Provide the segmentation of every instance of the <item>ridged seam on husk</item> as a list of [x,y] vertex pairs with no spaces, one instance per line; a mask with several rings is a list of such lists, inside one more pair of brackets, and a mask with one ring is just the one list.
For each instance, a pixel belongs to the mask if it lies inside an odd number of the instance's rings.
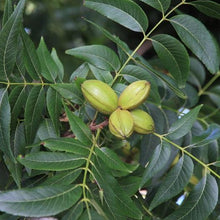
[[[116,94],[112,88],[103,82],[102,81],[94,80],[90,80],[90,82],[86,81],[84,82],[87,83],[94,83],[92,84],[87,86],[83,83],[81,86],[82,91],[86,99],[94,108],[103,113],[107,114],[111,114],[117,107],[117,100],[118,98]],[[106,89],[100,88],[100,86],[107,86],[107,91],[108,89],[110,92],[110,93],[108,101],[112,103],[110,103],[106,102],[107,99],[102,102],[102,98],[101,100],[96,96],[88,89],[86,88],[89,87],[91,90],[93,86],[95,87],[93,88],[98,88],[100,92],[102,90],[103,90],[103,94],[109,94],[105,92]],[[100,85],[94,85],[92,85],[96,83],[100,83]],[[111,91],[110,90],[111,88],[113,90]],[[99,86],[99,88],[97,87]]]
[[[133,119],[129,111],[126,110],[116,109],[111,115],[109,119],[109,128],[112,134],[120,138],[124,139],[128,137],[132,134],[133,130]],[[130,124],[127,123],[129,122]],[[129,121],[130,119],[130,123]],[[124,118],[125,117],[127,118]]]
[[[134,109],[143,103],[147,98],[149,94],[150,90],[150,84],[148,81],[144,80],[139,80],[141,81],[136,81],[131,84],[127,87],[125,89],[120,96],[118,102],[118,106],[122,108],[123,109],[127,109],[131,110]],[[146,91],[143,91],[144,90]]]
[[138,132],[136,133],[147,134],[152,133],[154,130],[154,122],[151,116],[146,112],[142,110],[138,109],[131,111],[131,114],[134,120],[134,131]]

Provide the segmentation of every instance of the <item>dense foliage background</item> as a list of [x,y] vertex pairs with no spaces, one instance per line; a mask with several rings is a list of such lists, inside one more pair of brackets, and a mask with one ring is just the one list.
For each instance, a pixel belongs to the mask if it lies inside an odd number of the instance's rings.
[[[53,216],[62,219],[220,219],[219,198],[220,161],[219,157],[220,135],[220,104],[219,67],[220,53],[219,49],[220,35],[218,24],[220,17],[220,4],[216,1],[197,0],[193,1],[149,0],[89,0],[81,1],[59,0],[45,1],[24,0],[16,1],[6,0],[0,2],[1,20],[0,45],[0,201],[0,219],[18,219],[24,216],[30,217]],[[133,134],[129,139],[121,140],[113,136],[109,131],[108,126],[103,127],[98,125],[107,121],[107,116],[99,113],[85,101],[80,88],[81,83],[87,79],[98,79],[110,85],[119,95],[127,85],[137,80],[148,80],[151,84],[150,97],[140,107],[151,115],[155,123],[155,133],[147,135]]]

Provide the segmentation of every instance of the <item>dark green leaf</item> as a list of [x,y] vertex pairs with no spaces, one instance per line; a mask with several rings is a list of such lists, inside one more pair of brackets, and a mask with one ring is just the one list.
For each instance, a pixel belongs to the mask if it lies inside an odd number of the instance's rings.
[[205,81],[206,74],[204,66],[199,62],[200,61],[195,58],[191,57],[190,58],[190,72],[188,80],[189,83],[195,85],[199,89],[201,88]]
[[18,124],[15,131],[14,137],[13,141],[14,140],[13,146],[12,148],[14,156],[16,157],[20,154],[24,154],[25,152],[25,148],[26,144],[25,135],[24,123],[19,123],[21,124]]
[[19,217],[17,216],[15,216],[7,214],[1,214],[0,216],[0,220],[18,220]]
[[194,88],[196,87],[191,86],[190,84],[186,83],[186,85],[184,89],[185,93],[187,96],[186,105],[185,103],[185,108],[191,108],[197,105],[197,104],[199,100],[198,91]]
[[17,162],[10,160],[6,155],[4,158],[5,164],[10,172],[10,174],[15,182],[18,188],[19,187],[20,189],[21,185],[21,180],[22,172],[22,168],[21,164],[20,164]]
[[175,81],[170,77],[166,75],[165,74],[155,70],[156,69],[153,69],[150,65],[146,65],[142,60],[141,62],[137,61],[137,63],[143,66],[146,70],[154,75],[167,85],[173,92],[175,92],[176,95],[183,99],[186,99],[186,97],[183,91],[180,90],[177,85]]
[[1,30],[0,33],[0,80],[8,81],[7,80],[8,78],[10,74],[11,74],[15,64],[16,59],[17,45],[17,39],[19,34],[20,26],[22,19],[23,10],[25,5],[25,0],[20,0],[15,10]]
[[13,161],[14,161],[14,157],[10,146],[10,129],[11,115],[7,89],[0,88],[0,150],[1,150]]
[[83,97],[81,92],[78,88],[75,83],[56,83],[58,84],[54,84],[50,86],[57,91],[63,98],[71,100],[74,103],[78,104],[82,104],[83,102]]
[[80,155],[88,156],[89,152],[89,148],[84,145],[86,144],[81,143],[79,140],[71,138],[57,138],[53,139],[49,139],[44,141],[43,144],[45,147],[53,151],[63,151]]
[[113,80],[113,78],[110,72],[111,71],[107,71],[97,68],[94,66],[90,64],[89,63],[89,67],[91,71],[97,80],[103,81],[104,82],[108,84],[110,84]]
[[59,70],[58,73],[58,77],[61,82],[62,82],[62,80],[64,76],[64,68],[62,63],[58,56],[55,48],[53,48],[51,54],[51,55],[57,66]]
[[42,112],[44,107],[45,101],[45,99],[44,88],[39,86],[35,86],[37,87],[33,87],[30,92],[25,106],[24,119],[26,135],[26,140],[28,145],[29,144],[33,143],[37,130],[41,122],[42,118]]
[[220,87],[219,85],[215,85],[217,86],[214,86],[205,93],[210,97],[210,98],[216,105],[216,107],[217,105],[219,109],[220,107]]
[[7,0],[5,1],[4,12],[2,22],[2,26],[5,26],[3,25],[7,22],[13,11],[13,9],[12,0]]
[[9,100],[11,108],[11,129],[14,130],[16,126],[18,121],[18,117],[20,114],[25,104],[27,97],[27,92],[25,87],[17,86],[11,92],[9,96]]
[[165,68],[167,68],[167,69],[177,82],[180,88],[185,87],[185,83],[187,79],[189,71],[189,57],[185,47],[182,45],[183,44],[173,37],[165,34],[160,34],[152,37],[152,40],[153,46],[159,57]]
[[146,33],[144,32],[147,30],[148,24],[148,19],[146,15],[142,9],[137,4],[132,1],[128,0],[109,0],[105,1],[101,0],[86,0],[84,4],[85,4],[85,6],[90,8],[96,11],[112,20],[129,29],[133,31]]
[[220,161],[217,161],[212,164],[213,165],[217,167],[220,167]]
[[[26,142],[25,141],[25,137],[24,124],[22,123],[20,124],[18,124],[16,129],[14,133],[13,139],[13,143],[11,143],[11,148],[13,152],[13,154],[16,158],[19,154],[23,154],[25,151]],[[9,171],[15,182],[19,188],[21,187],[20,183],[22,174],[22,166],[16,161],[12,161],[7,157],[6,156],[4,157],[5,163]]]
[[157,103],[160,103],[160,96],[158,92],[158,87],[156,83],[154,78],[152,76],[150,72],[145,69],[138,66],[132,65],[127,65],[122,71],[121,73],[125,79],[126,80],[130,83],[131,83],[138,80],[146,80],[150,82],[151,86],[150,95],[149,94],[149,99],[152,100]]
[[71,170],[66,171],[56,172],[56,174],[54,176],[50,177],[48,177],[48,179],[44,181],[41,185],[41,186],[45,185],[44,186],[48,185],[46,186],[55,185],[68,185],[74,182],[78,177],[81,173],[81,170],[77,169],[76,170],[70,171]]
[[166,12],[170,5],[171,0],[139,0],[141,1],[160,11],[164,13]]
[[130,176],[126,177],[120,180],[119,181],[120,186],[125,193],[129,196],[131,197],[132,196],[138,191],[140,183],[142,178],[141,177],[133,176]]
[[85,19],[85,20],[91,24],[99,30],[110,40],[116,44],[124,53],[129,54],[130,50],[127,44],[123,41],[119,39],[120,38],[112,34],[107,30],[93,22],[89,20]]
[[75,219],[73,220],[78,220],[81,215],[83,211],[83,203],[81,202],[82,203],[77,203],[77,205],[76,205],[72,208],[63,216],[61,220],[71,220]]
[[206,15],[207,15],[214,18],[220,19],[220,4],[216,2],[212,1],[202,0],[198,0],[196,1],[190,2],[190,4],[197,8],[200,11]]
[[202,106],[201,104],[193,109],[188,113],[183,116],[172,124],[169,130],[168,134],[168,138],[175,139],[173,140],[178,139],[182,137],[189,132],[194,122],[196,121],[197,117],[198,114]]
[[92,141],[92,135],[90,130],[86,124],[84,124],[84,122],[72,112],[69,110],[67,106],[64,106],[65,108],[66,113],[69,120],[70,125],[71,129],[78,140],[87,145],[91,145]]
[[72,73],[70,78],[70,82],[74,82],[78,77],[82,78],[86,78],[90,70],[87,62],[86,62],[81,65]]
[[218,186],[216,182],[215,178],[208,174],[207,175],[203,177],[190,194],[189,196],[180,208],[176,210],[176,211],[164,219],[167,220],[184,220],[207,219],[207,218],[216,206],[218,199]]
[[44,140],[50,138],[56,138],[58,137],[55,130],[51,120],[49,119],[44,119],[39,126],[38,130],[37,131],[37,136],[40,140]]
[[170,21],[180,38],[186,45],[204,64],[210,72],[214,74],[218,71],[219,65],[219,58],[217,53],[217,49],[215,45],[214,41],[211,35],[203,24],[198,20],[191,16],[187,15],[178,15],[171,18]]
[[101,45],[92,45],[90,46],[84,46],[72,49],[67,50],[66,53],[70,55],[74,56],[90,63],[98,68],[110,71],[115,70],[113,71],[117,71],[120,67],[120,62],[118,57],[113,50],[105,46]]
[[132,171],[128,170],[128,169],[115,152],[110,149],[106,147],[101,147],[103,148],[97,148],[96,147],[95,152],[102,161],[110,168],[116,170],[124,171],[129,173]]
[[56,63],[52,57],[49,51],[48,50],[46,45],[42,37],[41,40],[37,50],[38,57],[41,65],[41,72],[42,76],[48,80],[48,81],[52,82],[56,82],[56,78],[58,77],[59,73],[59,69]]
[[120,186],[112,175],[109,174],[106,169],[104,164],[100,163],[100,161],[95,163],[97,164],[92,168],[94,168],[93,172],[96,180],[99,185],[103,190],[104,194],[104,199],[111,213],[114,217],[116,219],[118,219],[118,217],[125,217],[123,218],[129,217],[133,219],[140,219],[142,218],[142,214],[140,211],[126,193],[122,190]]
[[11,82],[12,80],[16,82],[23,80],[24,81],[25,77],[26,79],[28,82],[28,77],[26,77],[25,76],[26,74],[25,60],[24,55],[24,47],[23,45],[21,36],[19,34],[18,39],[17,51],[16,60],[15,68],[14,70],[12,75],[11,73]]
[[211,124],[207,129],[198,136],[193,136],[192,139],[192,144],[189,146],[194,147],[199,147],[207,144],[214,141],[215,140],[220,138],[220,125],[216,124]]
[[182,191],[189,181],[190,178],[193,172],[193,168],[194,166],[192,161],[191,158],[185,155],[186,156],[182,156],[178,162],[171,170],[167,175],[160,185],[160,186],[150,205],[149,210],[151,210],[158,206],[160,204],[172,198]]
[[39,80],[41,75],[41,68],[39,59],[35,48],[34,44],[26,32],[23,30],[22,32],[21,30],[21,34],[24,50],[23,49],[24,54],[23,54],[25,66],[28,74],[30,75],[32,79],[37,80]]
[[78,156],[71,154],[67,153],[51,152],[39,152],[35,153],[29,154],[24,157],[20,156],[18,157],[18,161],[26,167],[32,169],[41,170],[60,171],[68,170],[76,168],[82,165],[85,161],[85,159],[77,155]]
[[47,109],[49,113],[49,115],[51,119],[56,132],[59,137],[60,129],[60,124],[59,117],[61,113],[62,104],[60,95],[59,95],[57,91],[56,91],[50,87],[49,87],[47,92],[46,99]]
[[170,155],[171,151],[170,145],[165,142],[164,143],[157,146],[150,160],[147,164],[142,176],[142,180],[139,187],[142,188],[143,185],[158,172],[164,167],[168,160]]
[[6,192],[0,192],[0,209],[1,211],[15,215],[33,217],[39,217],[50,216],[55,215],[69,208],[77,202],[81,195],[81,188],[73,185],[68,186],[48,186],[32,188],[32,189],[13,190]]

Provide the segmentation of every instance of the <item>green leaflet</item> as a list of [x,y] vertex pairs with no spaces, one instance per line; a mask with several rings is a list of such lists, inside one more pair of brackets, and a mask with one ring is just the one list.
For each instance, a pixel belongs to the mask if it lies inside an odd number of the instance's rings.
[[185,48],[182,43],[175,38],[169,35],[164,34],[160,34],[152,37],[152,40],[153,46],[159,57],[164,66],[165,66],[177,82],[179,87],[181,88],[185,87],[185,85],[189,72],[189,57],[187,52]]
[[202,106],[201,104],[200,106],[198,106],[193,109],[188,113],[183,116],[172,124],[168,132],[168,136],[167,137],[172,139],[174,140],[182,137],[189,132],[194,122],[196,121],[197,117],[198,114]]
[[72,49],[67,50],[66,53],[70,55],[74,56],[90,63],[98,68],[110,71],[117,71],[120,67],[120,62],[118,57],[113,50],[105,46],[101,45],[92,45],[90,46],[83,46]]
[[219,65],[219,58],[217,53],[217,49],[215,44],[213,38],[206,28],[200,21],[193,17],[188,15],[178,15],[173,17],[169,20],[173,26],[180,38],[186,45],[204,64],[210,72],[214,74],[218,71]]
[[4,26],[3,27],[0,32],[0,80],[7,81],[8,78],[10,74],[11,74],[15,64],[16,59],[17,45],[17,39],[19,34],[21,22],[22,22],[22,17],[23,11],[25,4],[25,0],[21,0],[18,4],[14,11],[8,19]]
[[180,193],[188,183],[191,176],[192,175],[194,166],[192,161],[190,157],[183,155],[178,162],[170,171],[166,176],[164,180],[161,183],[159,188],[150,205],[149,209],[151,210],[158,206],[160,204],[166,201]]
[[65,186],[59,186],[47,186],[18,190],[14,190],[7,192],[0,193],[0,210],[10,214],[22,216],[35,217],[51,216],[61,212],[69,208],[77,202],[80,197],[82,192],[81,188],[73,185]]
[[146,15],[139,5],[138,5],[132,1],[128,0],[110,0],[106,1],[102,0],[86,0],[84,4],[85,6],[90,8],[96,11],[112,20],[129,29],[133,31],[140,32],[145,32],[148,26],[148,19]]
[[189,195],[189,196],[183,204],[183,205],[179,207],[176,211],[167,217],[166,216],[165,220],[193,220],[198,219],[205,220],[213,210],[215,207],[217,203],[218,199],[218,187],[215,178],[208,174],[202,178],[200,182],[196,185],[192,192]]

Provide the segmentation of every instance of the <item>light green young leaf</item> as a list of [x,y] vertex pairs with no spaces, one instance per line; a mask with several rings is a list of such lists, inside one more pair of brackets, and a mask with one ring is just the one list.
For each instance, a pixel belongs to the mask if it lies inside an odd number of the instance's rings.
[[21,37],[23,44],[23,56],[25,65],[27,72],[30,76],[31,78],[35,80],[39,80],[41,75],[41,67],[39,59],[35,48],[34,44],[26,32],[24,30],[22,31],[21,32]]
[[161,183],[159,188],[150,205],[149,209],[150,211],[162,203],[172,198],[182,191],[183,189],[187,184],[188,183],[191,176],[192,175],[194,166],[192,161],[191,158],[186,155],[183,155],[178,162],[170,171],[166,176],[164,180]]
[[19,33],[20,29],[20,25],[22,21],[22,17],[23,11],[25,4],[25,0],[20,0],[15,10],[1,30],[0,33],[0,80],[7,81],[7,80],[9,76],[12,72],[15,64],[16,59],[17,45],[17,40]]
[[189,70],[189,57],[187,51],[181,42],[179,41],[175,38],[166,34],[160,34],[152,37],[152,41],[153,45],[154,48],[165,68],[167,68],[167,69],[177,82],[179,86],[181,88],[185,87],[185,84],[188,76]]
[[18,157],[18,161],[23,165],[28,168],[38,170],[57,171],[61,171],[73,169],[79,167],[85,163],[85,159],[80,156],[68,153],[52,152],[36,152],[38,153],[33,153],[29,154],[24,157],[20,156]]
[[74,83],[59,83],[51,85],[51,87],[59,93],[63,98],[71,100],[73,103],[78,104],[82,104],[83,102],[83,97],[81,92],[76,85],[75,81]]
[[220,19],[220,4],[216,2],[212,1],[202,0],[196,0],[198,1],[193,1],[188,3],[192,5],[196,8],[201,12],[204,13],[204,14],[214,18]]
[[50,87],[49,87],[47,92],[46,99],[46,103],[48,112],[51,119],[56,132],[59,137],[60,129],[60,123],[59,118],[61,111],[62,105],[61,98],[57,91],[56,91]]
[[196,185],[192,192],[189,195],[189,196],[183,204],[183,205],[179,207],[176,211],[164,219],[165,220],[188,220],[203,219],[207,219],[207,218],[214,209],[217,203],[218,199],[218,186],[216,182],[215,178],[208,174],[202,178],[200,182]]
[[26,138],[27,144],[29,144],[33,143],[37,130],[41,122],[42,118],[42,112],[44,107],[45,101],[44,87],[37,86],[32,88],[27,99],[26,106],[25,104],[24,120],[25,126]]
[[129,29],[133,31],[146,33],[144,32],[147,30],[148,24],[148,19],[146,15],[139,5],[138,5],[134,2],[130,0],[110,0],[106,1],[100,0],[86,0],[84,4],[85,6],[90,8],[96,11],[112,20]]
[[106,147],[101,147],[103,148],[97,148],[96,147],[95,152],[100,159],[103,160],[103,161],[106,165],[107,166],[112,169],[116,170],[123,171],[130,173],[132,171],[128,170],[128,169],[115,152],[110,149]]
[[158,172],[162,169],[167,162],[169,158],[171,151],[170,145],[167,143],[165,142],[157,146],[150,160],[147,164],[142,176],[142,180],[140,184],[139,188],[142,188],[143,185]]
[[89,152],[89,148],[84,145],[86,144],[81,143],[79,140],[71,138],[56,138],[52,139],[44,140],[42,144],[47,148],[53,151],[63,151],[80,155],[88,156]]
[[51,82],[56,82],[56,80],[59,74],[59,69],[56,63],[52,57],[49,51],[48,50],[43,38],[41,38],[41,40],[37,50],[37,52],[41,67],[41,75],[46,79]]
[[84,46],[72,49],[67,50],[66,53],[70,55],[74,56],[90,63],[98,68],[110,71],[117,71],[120,67],[120,62],[118,57],[113,50],[105,46],[101,45],[91,45],[89,46]]
[[193,109],[188,113],[183,116],[172,124],[168,132],[168,136],[167,137],[174,140],[178,139],[182,137],[187,134],[190,130],[194,122],[196,121],[197,117],[198,114],[202,106],[201,104]]
[[25,189],[17,190],[13,190],[6,192],[0,192],[0,210],[4,212],[9,213],[14,215],[32,217],[39,217],[50,216],[55,215],[71,207],[78,201],[80,197],[82,192],[80,187],[75,185],[63,186],[54,186],[47,186]]
[[92,141],[92,135],[90,130],[86,124],[84,124],[84,122],[72,112],[70,111],[66,105],[65,106],[65,111],[69,120],[70,126],[71,129],[78,140],[87,145],[91,145]]
[[219,65],[219,59],[216,46],[214,41],[211,35],[206,28],[200,21],[193,17],[188,15],[178,15],[173,17],[169,20],[175,29],[180,38],[186,45],[204,64],[210,72],[214,74],[218,71]]
[[171,0],[139,0],[141,1],[160,11],[164,13],[166,12],[170,5]]
[[7,0],[5,1],[4,12],[2,20],[2,26],[4,26],[6,22],[7,22],[13,11],[13,9],[12,0]]
[[14,157],[10,146],[10,129],[11,115],[11,111],[9,103],[8,94],[7,89],[1,88],[0,89],[0,150],[6,155],[13,161],[14,161]]

